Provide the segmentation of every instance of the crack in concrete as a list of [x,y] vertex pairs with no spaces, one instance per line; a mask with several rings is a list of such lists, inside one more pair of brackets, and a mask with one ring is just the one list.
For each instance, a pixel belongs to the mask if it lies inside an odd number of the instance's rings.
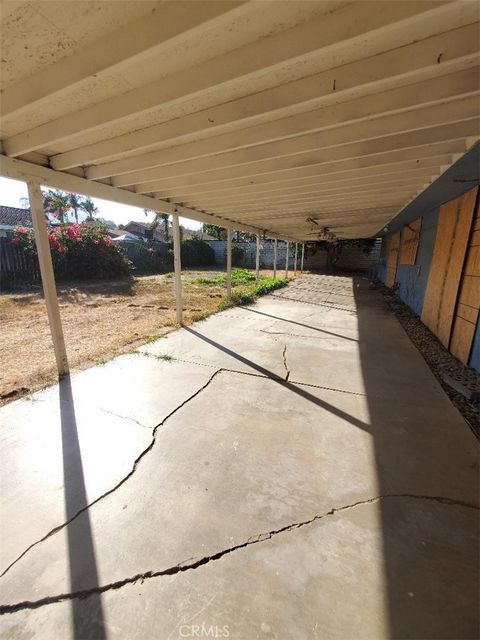
[[0,575],[1,578],[32,549],[52,536],[67,526],[81,514],[114,492],[128,480],[135,472],[140,462],[152,449],[155,443],[158,430],[176,413],[208,387],[213,380],[223,369],[219,368],[210,376],[207,382],[175,408],[158,424],[152,429],[152,438],[148,446],[137,456],[129,473],[122,478],[119,482],[104,493],[99,496],[93,501],[75,513],[70,519],[55,527],[47,533],[41,538],[30,545],[13,561],[12,561]]
[[287,345],[284,345],[283,354],[282,352],[283,358],[283,363],[286,371],[286,375],[285,380],[287,381],[289,380],[290,372],[288,368],[286,357]]
[[323,519],[348,510],[389,499],[410,499],[436,502],[445,505],[480,510],[478,505],[468,502],[441,496],[406,494],[384,494],[338,507],[333,507],[328,511],[315,515],[310,519],[294,523],[250,537],[245,541],[219,551],[211,555],[202,557],[198,559],[190,558],[177,564],[162,570],[145,572],[104,585],[87,590],[61,594],[54,596],[50,596],[34,601],[24,601],[7,605],[0,605],[0,615],[14,613],[21,610],[31,610],[47,605],[72,600],[76,598],[86,598],[92,595],[119,589],[127,585],[153,578],[175,575],[182,572],[196,569],[211,562],[216,561],[229,554],[246,547],[267,541],[278,535],[305,527]]
[[[308,387],[328,391],[373,399],[385,400],[385,396],[369,393],[344,389],[300,381],[290,378],[290,375],[286,380],[273,373],[269,376],[263,374],[222,367],[223,372],[236,374],[260,378],[267,380],[272,380],[278,383],[287,381],[291,384],[301,387]],[[214,369],[217,365],[184,359],[176,358],[177,362],[196,365]],[[403,401],[403,405],[418,407],[418,402],[409,402]],[[148,353],[139,352],[139,355],[149,356]]]
[[333,340],[338,339],[334,337],[313,335],[308,335],[292,333],[278,331],[269,331],[264,329],[260,329],[260,331],[266,334],[271,335],[282,335],[292,337],[304,338],[318,340]]
[[143,428],[147,429],[151,431],[154,427],[150,427],[144,424],[132,417],[128,416],[124,416],[108,409],[107,409],[100,407],[100,410],[115,417],[125,420],[134,422],[134,423]]
[[[273,373],[269,376],[264,374],[233,369],[227,367],[223,367],[220,369],[224,372],[260,378],[267,380],[272,380],[276,382],[282,382],[287,381],[295,385],[308,387],[352,395],[367,397],[366,393],[337,388],[294,380],[289,377],[284,379]],[[214,369],[217,365],[201,362],[186,359],[176,358],[175,361],[187,364],[191,364]],[[145,352],[138,352],[138,354],[148,357],[155,357],[150,354]]]

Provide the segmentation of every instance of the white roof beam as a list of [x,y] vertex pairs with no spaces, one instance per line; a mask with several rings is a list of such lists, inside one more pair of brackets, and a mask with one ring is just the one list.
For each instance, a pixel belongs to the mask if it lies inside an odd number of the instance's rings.
[[[310,190],[325,190],[334,188],[341,184],[343,188],[359,188],[397,182],[408,179],[413,180],[431,175],[432,171],[437,169],[443,163],[434,161],[416,168],[407,169],[401,167],[379,174],[374,170],[368,175],[358,177],[328,176],[328,180],[323,179],[322,175],[289,181],[281,182],[270,185],[253,185],[249,188],[245,187],[238,189],[229,189],[220,191],[181,193],[170,195],[164,192],[152,195],[161,199],[169,199],[179,202],[186,202],[193,198],[200,198],[211,201],[219,200],[223,202],[234,201],[243,202],[247,199],[260,199],[281,196],[287,194],[301,193]],[[447,160],[450,156],[444,156]]]
[[25,78],[6,88],[2,95],[0,110],[3,117],[20,111],[42,101],[56,96],[65,89],[72,89],[86,79],[93,77],[101,78],[107,72],[119,71],[126,66],[143,63],[154,55],[161,55],[167,45],[171,47],[172,41],[188,31],[203,26],[211,20],[242,5],[242,2],[222,0],[195,2],[177,0],[173,2],[160,3],[145,16],[114,31],[94,43],[88,43],[77,53],[39,70],[32,76]]
[[[338,181],[336,185],[326,189],[314,185],[296,190],[286,190],[283,192],[245,198],[232,197],[227,199],[219,200],[213,200],[206,198],[198,200],[182,200],[187,206],[200,207],[200,200],[204,202],[208,202],[208,208],[231,206],[243,207],[265,203],[289,202],[293,199],[300,199],[310,197],[320,197],[324,195],[344,194],[346,187],[343,181]],[[421,186],[425,181],[431,177],[431,170],[427,173],[422,173],[404,178],[399,177],[387,180],[378,183],[368,183],[364,185],[353,185],[348,188],[349,194],[358,194],[376,192],[381,192],[404,186],[410,187],[414,189],[416,185]]]
[[[430,180],[424,186],[411,196],[411,198],[403,204],[403,207],[396,212],[395,215],[399,214],[403,208],[409,204],[432,183],[447,171],[449,167],[462,157],[463,153],[457,153],[452,155],[450,162],[440,167],[439,171],[432,175]],[[465,141],[465,146],[463,152],[467,151],[480,141],[480,137],[477,131],[477,134],[471,137],[468,137]]]
[[[392,116],[388,115],[363,122],[348,124],[325,130],[279,140],[261,145],[252,145],[246,148],[192,159],[180,159],[183,154],[182,148],[178,147],[162,152],[163,164],[159,167],[127,173],[114,177],[113,183],[118,186],[123,186],[156,180],[162,168],[172,166],[177,167],[179,175],[200,170],[219,168],[223,166],[232,166],[260,160],[270,159],[312,151],[330,148],[362,141],[374,140],[400,133],[418,131],[471,119],[478,115],[478,94],[461,99],[398,114]],[[88,179],[98,179],[106,176],[96,174],[96,167],[87,172]]]
[[414,188],[404,188],[397,190],[393,189],[389,192],[375,193],[360,195],[349,194],[318,198],[313,197],[302,200],[292,200],[270,205],[264,204],[248,207],[218,207],[216,214],[221,215],[239,217],[243,219],[254,218],[258,218],[262,214],[268,212],[274,213],[280,210],[282,206],[290,212],[301,211],[314,207],[327,206],[342,207],[346,205],[365,204],[388,204],[391,202],[402,202],[416,191]]
[[[351,223],[359,220],[359,210],[349,214],[350,215],[328,214],[323,215],[319,218],[314,218],[318,224],[312,224],[308,217],[302,219],[299,217],[295,220],[296,224],[308,227],[313,231],[317,230],[317,234],[319,232],[322,226],[329,226],[335,223]],[[393,208],[388,208],[379,213],[375,210],[367,210],[368,220],[370,222],[377,220],[382,220],[389,215]],[[362,217],[365,217],[365,209],[361,213]],[[279,226],[279,228],[283,228],[282,222]]]
[[[225,181],[197,184],[167,188],[152,195],[161,199],[172,199],[178,202],[182,202],[192,197],[215,197],[233,194],[272,192],[291,186],[299,186],[314,181],[318,184],[325,184],[336,183],[340,180],[355,183],[379,178],[388,179],[399,172],[408,174],[424,168],[436,167],[449,162],[451,158],[451,153],[437,153],[430,151],[429,157],[414,159],[410,158],[359,167],[351,166],[352,161],[346,161],[346,168],[340,163],[335,163],[331,166],[325,165],[306,167],[303,172],[295,170],[295,175],[290,176],[289,170],[285,175],[281,172],[256,176],[249,176],[231,181]],[[455,148],[463,146],[461,140]],[[454,148],[451,143],[445,143],[450,145],[450,149]]]
[[[120,156],[131,155],[150,148],[170,146],[175,142],[182,143],[282,117],[291,114],[336,104],[391,89],[397,89],[418,82],[426,82],[424,90],[416,93],[430,100],[465,92],[465,82],[471,87],[471,80],[464,79],[462,72],[478,62],[476,50],[476,25],[469,25],[395,50],[382,53],[370,58],[348,64],[311,76],[249,95],[194,113],[150,127],[98,142],[53,156],[50,161],[53,168],[65,169],[81,165],[95,164],[104,159],[111,160]],[[441,64],[437,63],[438,51],[442,52]],[[478,75],[474,81],[478,89]],[[441,81],[447,73],[448,80]]]
[[463,154],[465,150],[465,131],[455,131],[449,140],[438,142],[430,142],[416,146],[412,153],[412,147],[401,149],[390,149],[378,154],[364,157],[345,158],[337,160],[318,154],[298,162],[284,162],[279,166],[277,161],[273,166],[252,167],[226,168],[204,173],[160,179],[152,183],[136,185],[134,190],[138,193],[150,193],[165,189],[181,188],[182,189],[200,186],[201,188],[224,187],[249,181],[253,183],[269,184],[281,182],[286,179],[302,178],[306,176],[317,175],[321,172],[324,176],[341,173],[345,173],[359,175],[363,172],[369,175],[373,171],[388,167],[401,162],[420,160],[446,154],[450,155],[459,152]]
[[[312,227],[318,226],[321,227],[323,220],[329,220],[341,215],[345,217],[349,216],[353,218],[360,216],[388,215],[393,210],[392,206],[374,207],[361,207],[353,209],[351,208],[343,210],[339,213],[325,209],[319,212],[310,211],[308,212],[292,213],[290,218],[295,219],[295,224],[305,223]],[[288,219],[289,214],[281,213],[278,218],[279,222],[277,226],[281,228]],[[312,224],[311,219],[317,220],[318,225]],[[271,215],[272,221],[275,217]],[[306,220],[310,217],[310,221]]]
[[450,82],[451,75],[446,77],[435,97],[436,82],[426,82],[425,86],[417,84],[361,98],[337,105],[289,117],[197,141],[90,167],[86,174],[89,179],[96,179],[128,173],[133,171],[216,154],[248,147],[256,146],[285,139],[294,139],[299,136],[342,127],[357,125],[357,130],[366,127],[367,123],[379,125],[387,118],[396,118],[396,122],[415,123],[420,115],[418,129],[422,126],[421,115],[428,111],[431,115],[431,125],[441,123],[447,118],[456,120],[463,107],[469,100],[478,104],[479,78],[479,71],[478,67],[463,74],[461,78],[455,78],[459,84]]
[[[278,84],[281,77],[285,82],[337,65],[340,55],[347,62],[356,59],[360,53],[365,57],[396,46],[402,46],[445,30],[474,23],[477,17],[475,3],[442,3],[397,1],[393,3],[366,2],[346,4],[338,10],[281,33],[267,37],[238,49],[230,56],[228,66],[223,55],[143,87],[70,114],[8,138],[3,146],[6,154],[15,156],[51,145],[55,142],[112,124],[141,112],[146,113],[162,105],[185,99],[187,86],[189,99],[199,99],[200,95],[216,86],[216,100],[221,94],[219,85],[226,85],[225,100],[233,98],[230,85],[233,79],[243,77],[251,92]],[[266,76],[267,67],[271,75]]]
[[[173,165],[164,166],[161,170],[140,172],[133,175],[122,176],[111,179],[114,186],[140,185],[145,182],[143,190],[154,191],[159,175],[163,178],[185,175],[205,173],[207,178],[214,170],[227,172],[230,178],[311,164],[339,160],[364,157],[384,152],[416,147],[422,145],[468,137],[478,133],[478,116],[464,121],[412,131],[403,131],[375,139],[368,139],[351,142],[345,137],[345,144],[334,142],[339,136],[331,136],[326,132],[325,137],[316,142],[318,149],[308,137],[294,150],[289,142],[268,144],[268,149],[258,148],[233,152],[207,159],[195,160]],[[325,138],[329,138],[329,144],[323,146]]]

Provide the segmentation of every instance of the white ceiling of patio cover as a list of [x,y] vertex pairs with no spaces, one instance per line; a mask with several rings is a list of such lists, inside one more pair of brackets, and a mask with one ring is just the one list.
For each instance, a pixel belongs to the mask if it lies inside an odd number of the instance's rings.
[[479,4],[475,1],[339,1],[267,0],[250,2],[206,1],[36,1],[2,0],[1,5],[1,134],[3,155],[114,186],[132,202],[132,192],[157,198],[160,211],[165,201],[189,207],[192,218],[206,219],[205,213],[271,234],[301,240],[316,239],[324,226],[341,238],[373,235],[478,139],[479,97]]

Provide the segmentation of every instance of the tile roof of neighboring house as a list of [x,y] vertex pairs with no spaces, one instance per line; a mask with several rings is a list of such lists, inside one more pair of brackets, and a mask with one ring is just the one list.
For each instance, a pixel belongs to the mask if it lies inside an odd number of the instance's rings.
[[21,226],[32,227],[32,219],[30,209],[26,209],[6,206],[0,205],[0,225]]
[[165,237],[163,229],[163,225],[158,226],[156,229],[152,229],[151,223],[147,223],[136,221],[130,221],[129,223],[123,226],[123,228],[131,233],[136,234],[135,228],[139,228],[145,231],[149,231],[152,233],[152,237],[157,241],[166,242]]

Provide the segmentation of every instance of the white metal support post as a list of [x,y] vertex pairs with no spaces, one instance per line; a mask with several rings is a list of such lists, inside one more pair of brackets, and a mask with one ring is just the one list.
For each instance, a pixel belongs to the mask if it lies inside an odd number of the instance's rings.
[[285,278],[288,278],[289,262],[289,241],[286,241],[286,255],[285,274]]
[[297,272],[297,268],[298,250],[298,243],[295,243],[295,248],[294,267],[294,274],[295,276]]
[[258,233],[256,236],[256,279],[257,281],[259,277],[260,259],[260,237]]
[[181,269],[181,249],[180,232],[179,217],[177,213],[172,216],[173,220],[173,237],[174,259],[174,275],[175,289],[176,311],[176,320],[178,324],[182,324],[183,319],[182,300]]
[[277,269],[277,257],[278,245],[278,241],[276,238],[274,241],[274,248],[273,267],[273,278],[276,279]]
[[304,259],[305,245],[303,242],[302,246],[301,257],[301,265],[300,269],[302,273],[304,269]]
[[44,294],[56,361],[59,375],[64,375],[68,373],[69,369],[59,308],[52,261],[43,203],[43,198],[39,184],[29,182],[27,185],[39,263]]
[[228,228],[227,231],[227,263],[226,268],[227,266],[226,281],[227,299],[229,302],[231,298],[232,280],[232,229]]

